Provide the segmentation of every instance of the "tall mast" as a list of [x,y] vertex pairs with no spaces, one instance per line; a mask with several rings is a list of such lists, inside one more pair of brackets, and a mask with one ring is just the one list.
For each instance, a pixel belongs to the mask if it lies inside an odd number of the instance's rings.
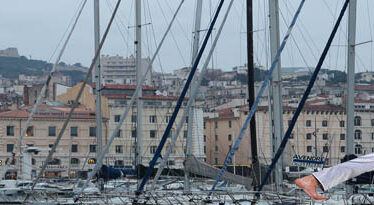
[[[143,73],[142,72],[141,47],[141,0],[135,0],[135,27],[136,25],[135,34],[135,56],[136,80],[137,84],[140,84]],[[137,112],[136,135],[136,145],[135,158],[137,167],[142,164],[142,159],[143,131],[142,127],[143,117],[143,102],[141,98],[142,98],[142,90],[141,88],[137,94],[137,98],[136,102],[137,108],[136,107]]]
[[[348,25],[348,44],[347,53],[348,51],[347,60],[348,71],[347,80],[347,104],[346,108],[347,116],[347,130],[346,135],[347,151],[347,155],[354,154],[353,142],[354,132],[354,102],[355,88],[354,90],[355,82],[355,47],[356,25],[356,16],[357,0],[352,0],[349,2]],[[347,186],[347,194],[352,193],[352,186]]]
[[[248,62],[247,64],[248,68],[247,72],[248,74],[248,100],[249,110],[250,110],[254,102],[255,91],[254,88],[254,77],[253,42],[253,0],[247,0],[247,54]],[[251,144],[252,166],[252,170],[255,175],[255,179],[260,179],[258,164],[257,141],[256,134],[256,128],[255,113],[250,122],[250,130]],[[256,188],[260,184],[260,180],[254,180]]]
[[[95,74],[96,96],[96,124],[97,146],[97,156],[99,156],[102,151],[102,123],[101,102],[101,77],[100,58],[100,54],[99,52],[95,65],[95,70],[94,74]],[[99,4],[99,0],[94,0],[94,36],[95,52],[99,49],[100,39],[100,31]]]
[[[274,124],[273,123],[274,129],[274,133],[273,146],[278,147],[280,146],[282,135],[283,137],[283,118],[282,105],[281,82],[281,74],[280,76],[281,61],[279,57],[279,61],[272,75],[272,85],[271,90],[272,88],[273,106],[273,114]],[[279,45],[280,40],[279,37],[279,7],[278,0],[269,0],[269,10],[270,24],[269,22],[270,30],[270,43],[271,61],[273,61],[276,55]],[[275,168],[275,180],[276,186],[278,191],[281,191],[282,177],[282,165],[283,163],[281,159],[281,163],[278,163]],[[275,155],[275,150],[273,150],[273,155]]]
[[[191,61],[191,65],[193,64],[194,60],[197,55],[199,46],[200,30],[201,21],[202,5],[202,1],[200,0],[196,0],[195,20],[194,25],[194,39],[192,49]],[[193,126],[194,110],[194,106],[195,102],[194,99],[189,109],[188,120],[188,125],[186,144],[186,156],[188,157],[191,155],[192,151],[192,138]],[[186,170],[185,173],[185,179],[184,184],[185,184],[184,189],[185,193],[190,191],[190,179],[189,174]],[[197,86],[196,83],[198,82],[196,77],[195,77],[192,83],[191,89],[190,92],[190,98],[191,96],[191,91]],[[198,76],[201,78],[204,76]]]

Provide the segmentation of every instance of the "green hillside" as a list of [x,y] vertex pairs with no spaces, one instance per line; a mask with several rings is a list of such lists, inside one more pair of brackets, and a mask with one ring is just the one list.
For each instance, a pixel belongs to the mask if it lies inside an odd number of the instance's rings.
[[[32,60],[25,58],[27,57],[22,56],[18,58],[14,57],[6,57],[0,56],[0,73],[3,77],[13,79],[18,79],[19,74],[32,75],[36,76],[41,75],[50,71],[53,65],[45,61],[39,60]],[[83,79],[86,73],[81,71],[77,71],[73,70],[74,71],[61,71],[64,75],[68,75],[72,77],[73,84],[75,84]],[[60,66],[69,66],[62,62],[61,61]],[[77,65],[79,64],[74,64]]]

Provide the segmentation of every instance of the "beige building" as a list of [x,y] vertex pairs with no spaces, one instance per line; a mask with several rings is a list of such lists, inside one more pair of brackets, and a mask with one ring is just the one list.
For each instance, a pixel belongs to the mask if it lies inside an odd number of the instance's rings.
[[[206,162],[213,165],[217,166],[221,166],[224,162],[226,158],[228,153],[236,139],[238,135],[243,124],[241,119],[244,119],[244,113],[238,108],[231,108],[221,110],[215,113],[209,113],[205,115],[204,122],[204,136],[206,147],[203,149],[206,153]],[[245,166],[249,167],[251,162],[249,132],[247,129],[246,132],[242,140],[241,144],[234,157],[231,165],[236,165]]]
[[[177,97],[163,96],[155,95],[156,88],[148,86],[143,86],[143,103],[144,107],[143,112],[143,164],[148,166],[148,163],[155,152],[176,104]],[[117,85],[109,84],[102,87],[102,107],[103,117],[109,118],[108,125],[108,137],[110,137],[120,119],[120,117],[128,105],[136,87],[133,85]],[[119,166],[126,165],[132,165],[134,160],[134,151],[136,128],[136,108],[134,105],[130,111],[121,127],[119,136],[115,138],[111,146],[110,153],[107,154],[108,161]],[[192,136],[193,140],[192,151],[197,158],[205,158],[204,152],[203,131],[203,114],[202,109],[197,107],[195,110]],[[185,157],[185,151],[187,131],[187,123],[185,123],[180,133],[173,153],[170,157],[169,164],[171,168],[182,168]],[[96,110],[95,104],[94,85],[87,85],[80,100],[80,104],[84,105],[92,110]],[[59,100],[66,103],[75,98],[77,92],[79,88],[80,84],[68,90],[68,92],[58,97]],[[177,123],[180,120],[181,114],[179,114],[172,128],[172,133],[175,133]],[[163,150],[165,151],[169,143],[169,138]],[[183,111],[184,107],[183,105],[179,113]],[[197,100],[197,104],[202,103]]]
[[[73,114],[73,117],[65,131],[54,155],[54,159],[47,167],[45,174],[46,177],[53,177],[68,176],[69,170],[72,177],[79,173],[84,175],[88,170],[93,168],[96,160],[96,144],[95,113],[83,107],[78,107]],[[16,170],[25,166],[32,166],[32,172],[34,176],[40,169],[48,154],[48,150],[52,147],[70,110],[70,107],[64,106],[56,106],[40,105],[26,133],[22,140],[22,144],[21,149],[16,150],[16,163],[10,167],[10,170]],[[27,108],[0,113],[0,140],[1,144],[0,159],[4,166],[5,162],[11,157],[11,153],[17,142],[17,138],[25,127],[26,122],[31,110],[31,106]],[[27,146],[37,147],[43,149],[40,153],[32,156],[32,165],[26,165],[19,163],[19,157],[22,149]],[[104,128],[103,135],[107,139],[107,127],[108,121],[103,119]],[[82,170],[82,166],[87,157],[87,166]]]
[[[292,165],[292,158],[295,154],[311,156],[320,156],[327,157],[327,165],[333,165],[339,163],[346,153],[346,126],[347,126],[345,109],[341,106],[331,105],[326,104],[324,105],[306,105],[301,113],[293,130],[292,135],[284,152],[285,166]],[[239,110],[235,108],[217,111],[209,116],[206,113],[204,134],[206,137],[206,148],[207,162],[214,165],[222,164],[227,155],[228,149],[232,142],[237,136],[248,114],[248,107],[244,106]],[[368,104],[364,105],[356,100],[355,120],[354,123],[354,141],[354,150],[356,155],[362,155],[374,152],[374,111]],[[273,146],[269,126],[269,114],[267,106],[260,106],[256,112],[256,125],[259,160],[264,164],[269,164],[272,158],[271,149],[279,149]],[[236,155],[236,164],[250,164],[251,158],[249,135],[247,130],[244,136],[239,149]],[[285,133],[296,109],[289,107],[284,107],[283,121],[284,133]],[[232,141],[228,135],[232,135]],[[232,128],[228,127],[231,122]]]

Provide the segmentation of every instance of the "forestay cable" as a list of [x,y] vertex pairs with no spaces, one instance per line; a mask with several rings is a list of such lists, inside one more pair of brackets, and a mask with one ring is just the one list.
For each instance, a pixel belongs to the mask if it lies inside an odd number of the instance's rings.
[[86,187],[87,187],[88,183],[93,177],[101,167],[103,163],[103,160],[110,147],[120,128],[123,122],[126,118],[136,99],[137,93],[142,89],[142,85],[144,82],[146,78],[147,74],[151,69],[152,65],[158,54],[163,44],[165,39],[171,28],[181,7],[185,0],[181,0],[181,1],[178,7],[161,40],[146,70],[137,86],[131,99],[129,104],[122,115],[121,114],[120,120],[117,124],[112,134],[101,153],[93,170],[89,173],[88,178],[83,186],[77,195],[76,200]]
[[283,40],[281,45],[277,51],[276,55],[268,72],[263,83],[262,84],[255,100],[248,115],[238,136],[225,161],[223,166],[220,171],[209,193],[209,197],[211,195],[218,183],[221,179],[225,172],[229,163],[231,163],[233,157],[236,151],[239,147],[241,141],[243,137],[244,133],[247,128],[250,121],[253,116],[256,109],[259,103],[266,86],[268,85],[269,81],[274,70],[279,60],[281,54],[285,46],[298,17],[301,10],[304,4],[305,0],[301,0],[299,7],[294,16],[286,34]]
[[168,136],[181,106],[185,96],[193,78],[200,60],[207,44],[212,31],[219,14],[221,9],[224,2],[224,0],[221,0],[218,7],[213,19],[209,27],[209,28],[202,45],[196,58],[190,73],[188,77],[184,87],[177,102],[176,106],[168,124],[160,142],[154,155],[154,156],[150,162],[150,164],[142,181],[139,187],[138,186],[137,194],[141,194],[139,193],[142,192],[145,185],[151,175],[153,169],[159,157],[161,157],[161,152],[166,142]]
[[286,132],[274,158],[266,174],[263,179],[261,184],[258,190],[258,194],[262,189],[263,187],[270,175],[280,157],[284,150],[293,129],[295,125],[299,115],[310,93],[318,74],[327,55],[329,49],[334,38],[341,21],[350,0],[346,0],[341,11],[337,21],[334,26],[327,43],[319,60],[316,67],[314,72],[310,80],[307,88],[298,106]]
[[[93,68],[99,56],[100,51],[105,41],[112,24],[114,18],[120,4],[121,0],[118,0],[118,1],[109,22],[98,48],[98,50],[96,50],[95,55],[85,78],[76,97],[68,115],[60,131],[58,136],[55,141],[51,150],[50,150],[48,155],[36,179],[35,179],[31,188],[31,192],[33,190],[36,184],[43,174],[44,171],[51,160],[54,152],[55,152],[56,148],[58,145],[67,126],[67,125],[72,117],[74,111],[77,106],[86,84],[91,74]],[[25,201],[29,198],[29,194],[25,197]]]
[[[68,43],[77,23],[80,16],[85,5],[87,1],[88,0],[84,0],[81,7],[80,8],[73,24],[69,33],[53,66],[51,71],[47,77],[47,80],[45,81],[41,91],[37,98],[37,99],[26,122],[25,126],[22,130],[20,134],[17,139],[17,143],[15,147],[13,149],[11,153],[12,155],[12,160],[9,161],[13,161],[15,157],[15,153],[22,143],[22,139],[26,133],[31,122],[32,121],[38,106],[40,104],[46,90],[52,78],[58,64],[59,63],[62,56]],[[5,168],[3,169],[6,171],[9,165],[7,163]]]
[[186,107],[185,108],[182,116],[179,121],[177,125],[176,131],[173,135],[170,142],[170,145],[162,159],[162,161],[159,166],[156,173],[155,177],[152,182],[151,189],[152,191],[156,190],[154,188],[163,170],[167,163],[169,157],[175,145],[177,139],[185,121],[188,111],[191,106],[193,101],[196,97],[198,89],[202,81],[203,77],[206,73],[210,60],[212,56],[217,43],[228,15],[233,3],[233,0],[231,0],[221,24],[213,43],[209,53],[202,68],[200,76],[197,81],[196,77],[192,83],[191,89],[191,95]]

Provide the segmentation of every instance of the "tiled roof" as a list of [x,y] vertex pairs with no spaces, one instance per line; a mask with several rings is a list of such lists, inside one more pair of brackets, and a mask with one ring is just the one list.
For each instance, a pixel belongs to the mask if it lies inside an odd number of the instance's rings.
[[[67,118],[68,114],[70,111],[70,107],[54,107],[46,105],[41,105],[37,107],[44,110],[41,112],[36,111],[38,112],[35,113],[34,118],[43,118],[58,119],[62,119]],[[2,112],[0,114],[0,118],[28,118],[30,114],[27,110],[31,110],[33,108],[31,107],[25,107],[25,108],[12,111]],[[94,119],[95,117],[95,112],[81,108],[76,108],[72,117],[74,119]]]
[[[119,89],[130,90],[134,90],[136,89],[136,85],[130,85],[114,84],[107,84],[103,86],[102,85],[102,89]],[[154,87],[143,85],[142,88],[144,90],[152,90],[156,91],[157,89],[158,88]],[[91,87],[95,88],[95,83],[92,83],[88,85],[92,86]]]

